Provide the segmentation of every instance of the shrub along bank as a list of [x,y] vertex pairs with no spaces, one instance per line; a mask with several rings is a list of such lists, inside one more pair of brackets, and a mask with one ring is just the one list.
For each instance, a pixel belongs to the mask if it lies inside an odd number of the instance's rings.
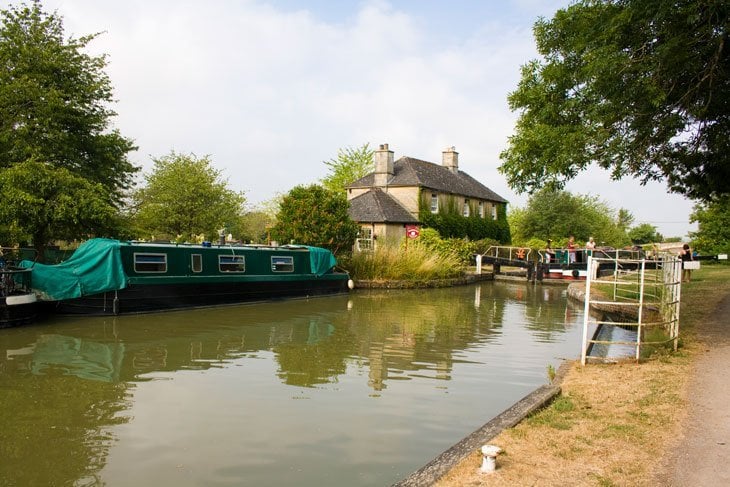
[[375,249],[371,251],[356,252],[349,256],[341,258],[341,267],[346,269],[354,280],[376,280],[421,281],[458,278],[463,277],[475,253],[483,253],[490,245],[497,244],[494,240],[469,241],[464,239],[454,238],[443,239],[435,229],[424,228],[417,239],[410,240],[378,242]]

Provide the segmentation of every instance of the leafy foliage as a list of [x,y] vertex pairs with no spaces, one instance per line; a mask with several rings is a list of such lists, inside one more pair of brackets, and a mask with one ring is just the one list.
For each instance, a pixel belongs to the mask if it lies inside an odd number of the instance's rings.
[[423,225],[434,229],[445,238],[467,238],[472,240],[491,239],[506,243],[510,241],[510,229],[504,209],[500,207],[496,220],[480,217],[476,211],[472,211],[470,216],[466,217],[461,214],[454,201],[446,201],[439,209],[439,213],[432,213],[422,198],[420,204],[419,218]]
[[311,185],[307,187],[299,186],[292,189],[281,201],[276,224],[272,230],[272,236],[283,243],[293,242],[299,244],[311,245],[327,248],[337,253],[341,250],[349,250],[353,245],[359,231],[359,226],[348,216],[348,204],[345,193],[330,191],[319,185]]
[[511,108],[520,113],[515,132],[502,156],[501,171],[515,190],[533,192],[547,185],[557,190],[593,163],[611,171],[614,180],[628,175],[642,181],[665,180],[671,191],[704,201],[730,192],[730,119],[727,115],[730,102],[730,50],[727,46],[730,7],[724,1],[670,0],[580,0],[569,7],[558,11],[551,20],[540,19],[534,27],[537,49],[544,59],[534,60],[523,66],[519,87],[508,97]]
[[243,194],[230,190],[218,170],[214,169],[208,156],[200,158],[190,154],[178,154],[174,152],[155,160],[152,172],[146,176],[146,186],[136,191],[133,196],[134,205],[137,211],[135,218],[138,226],[149,235],[162,237],[192,239],[194,235],[203,234],[209,239],[216,239],[221,228],[237,232],[245,198]]
[[631,228],[628,232],[628,236],[633,244],[640,245],[655,242],[659,242],[663,241],[663,237],[657,230],[656,226],[647,223],[643,223]]
[[425,228],[421,230],[419,237],[415,240],[415,244],[436,253],[446,256],[454,257],[459,262],[463,265],[468,264],[471,260],[472,255],[477,252],[477,246],[475,242],[470,241],[460,238],[452,238],[442,239],[438,231],[432,228]]
[[97,35],[65,39],[61,16],[43,12],[40,0],[0,11],[0,168],[7,168],[31,159],[42,161],[102,185],[113,203],[120,204],[126,190],[131,186],[136,168],[127,160],[127,153],[135,149],[131,140],[123,137],[115,130],[109,130],[110,120],[116,114],[108,107],[114,101],[110,81],[104,70],[106,63],[105,56],[91,56],[82,52]]
[[[553,191],[547,188],[531,195],[524,209],[512,209],[510,221],[514,241],[521,244],[534,237],[544,240],[551,239],[557,245],[566,240],[569,235],[574,235],[578,241],[586,241],[592,235],[597,242],[619,247],[629,242],[619,217],[612,219],[615,211],[603,202],[592,196],[574,195],[566,191]],[[626,212],[621,216],[626,219]]]
[[244,242],[261,243],[267,243],[267,231],[273,224],[274,219],[267,213],[261,210],[253,210],[245,213],[240,219],[240,224],[241,232],[240,237]]
[[0,199],[3,203],[0,207],[0,221],[9,222],[7,231],[12,242],[18,242],[31,240],[38,251],[38,255],[44,255],[43,249],[51,239],[64,239],[69,240],[97,235],[104,235],[116,226],[116,210],[108,198],[108,193],[100,183],[93,183],[72,173],[64,168],[55,168],[50,165],[30,160],[0,171]]
[[711,254],[726,253],[730,253],[730,196],[725,196],[714,201],[707,203],[696,204],[690,217],[691,221],[698,223],[698,231],[691,234],[694,248],[701,252]]
[[374,151],[369,148],[369,144],[367,143],[362,146],[357,148],[348,147],[344,149],[338,149],[337,159],[332,159],[324,162],[329,168],[329,174],[321,181],[323,186],[330,191],[340,191],[344,192],[347,185],[357,180],[374,171],[373,155]]

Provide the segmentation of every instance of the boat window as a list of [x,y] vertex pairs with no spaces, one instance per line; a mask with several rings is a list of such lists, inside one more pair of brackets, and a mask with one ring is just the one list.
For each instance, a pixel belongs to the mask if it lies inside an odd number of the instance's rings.
[[191,266],[192,272],[197,273],[202,272],[202,255],[200,254],[192,254],[191,257]]
[[134,253],[134,271],[140,273],[162,273],[167,272],[167,254],[147,253]]
[[219,255],[219,268],[220,272],[245,272],[245,260],[244,256],[238,255]]
[[289,256],[271,256],[271,266],[273,272],[293,272],[294,270],[293,257]]

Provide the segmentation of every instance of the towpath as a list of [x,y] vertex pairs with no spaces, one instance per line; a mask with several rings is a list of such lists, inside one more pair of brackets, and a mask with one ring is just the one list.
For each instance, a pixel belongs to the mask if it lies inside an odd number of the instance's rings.
[[688,394],[689,404],[687,419],[675,445],[662,460],[660,473],[656,480],[656,485],[679,487],[692,486],[700,486],[709,487],[730,485],[730,295],[726,295],[710,318],[697,325],[698,338],[704,350],[694,363]]

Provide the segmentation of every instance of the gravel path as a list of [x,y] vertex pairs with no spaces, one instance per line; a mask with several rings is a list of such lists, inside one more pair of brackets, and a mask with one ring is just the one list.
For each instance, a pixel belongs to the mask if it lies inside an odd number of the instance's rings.
[[681,487],[688,486],[730,486],[730,294],[721,301],[712,318],[697,326],[698,338],[704,347],[704,352],[695,362],[689,389],[689,406],[687,419],[677,446],[662,461],[662,475],[656,479],[657,485]]

